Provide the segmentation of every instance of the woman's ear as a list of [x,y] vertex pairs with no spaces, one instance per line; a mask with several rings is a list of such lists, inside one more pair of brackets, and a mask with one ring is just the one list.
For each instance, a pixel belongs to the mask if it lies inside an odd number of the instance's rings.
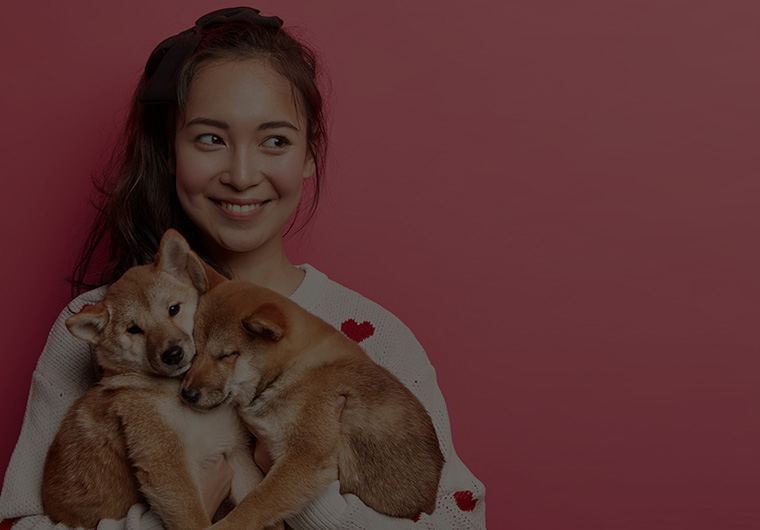
[[315,175],[317,167],[317,157],[320,152],[321,145],[317,142],[309,142],[305,160],[304,164],[303,179],[307,179],[312,177]]
[[316,163],[314,158],[311,153],[307,153],[307,158],[304,164],[303,178],[304,180],[313,177],[316,171]]

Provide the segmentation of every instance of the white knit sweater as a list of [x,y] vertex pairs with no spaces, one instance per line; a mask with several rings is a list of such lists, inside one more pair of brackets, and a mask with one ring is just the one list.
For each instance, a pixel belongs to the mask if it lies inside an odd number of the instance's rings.
[[[384,516],[367,507],[354,495],[340,495],[338,481],[330,485],[300,513],[287,521],[294,530],[413,530],[485,529],[484,487],[461,462],[453,448],[447,411],[443,397],[437,385],[435,372],[422,348],[409,329],[390,313],[371,301],[331,280],[309,265],[304,265],[305,277],[291,299],[343,332],[362,346],[372,359],[396,375],[421,401],[432,417],[446,462],[443,470],[436,509],[432,515],[424,514],[415,521]],[[62,525],[55,526],[42,514],[41,489],[43,466],[48,449],[66,412],[76,399],[94,384],[96,376],[94,360],[90,345],[70,335],[64,324],[66,318],[80,310],[83,305],[95,303],[103,297],[104,287],[79,295],[59,316],[51,331],[34,373],[22,430],[6,473],[0,500],[0,528],[6,528],[14,518],[13,529],[63,529]],[[162,529],[161,521],[147,506],[139,504],[132,507],[125,518],[119,521],[102,520],[97,528],[103,530],[139,530]]]

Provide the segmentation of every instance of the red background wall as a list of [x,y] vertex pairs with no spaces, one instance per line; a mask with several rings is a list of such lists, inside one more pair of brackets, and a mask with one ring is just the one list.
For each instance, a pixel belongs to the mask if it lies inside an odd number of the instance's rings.
[[[307,261],[397,313],[417,334],[435,365],[449,405],[456,450],[487,487],[489,529],[669,529],[760,528],[756,499],[760,484],[760,398],[757,321],[760,280],[758,159],[760,4],[752,0],[617,0],[514,0],[460,3],[429,0],[372,2],[261,1],[257,6],[299,28],[323,55],[331,79],[332,139],[328,194],[311,232],[291,244],[294,261]],[[30,7],[9,3],[0,19],[2,138],[0,212],[3,284],[0,317],[4,342],[0,380],[0,469],[5,469],[20,428],[31,374],[52,321],[69,298],[64,281],[85,231],[91,171],[103,160],[143,62],[156,42],[191,25],[198,16],[225,3],[199,0],[100,2],[43,0]]]

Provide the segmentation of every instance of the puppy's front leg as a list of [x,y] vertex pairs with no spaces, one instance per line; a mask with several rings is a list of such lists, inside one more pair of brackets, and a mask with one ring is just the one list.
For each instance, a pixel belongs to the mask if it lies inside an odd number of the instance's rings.
[[280,443],[284,444],[275,456],[275,463],[259,485],[247,496],[223,519],[214,525],[213,530],[261,530],[281,521],[300,510],[328,484],[338,478],[337,450],[340,433],[340,425],[334,414],[334,397],[327,391],[323,396],[298,399],[291,395],[298,403],[308,403],[310,407],[302,407],[286,426],[279,423]]
[[120,404],[118,411],[124,431],[130,457],[134,465],[141,492],[169,530],[199,530],[207,528],[210,524],[210,519],[206,512],[195,480],[190,471],[186,460],[184,447],[175,433],[156,409],[151,399],[142,399],[135,395],[128,403]]
[[239,504],[262,480],[264,475],[255,463],[253,458],[252,451],[247,447],[243,448],[237,448],[227,455],[227,459],[234,472],[231,487],[230,497],[235,505]]
[[[255,463],[251,451],[245,449],[243,450],[234,450],[228,457],[228,461],[233,469],[234,473],[231,489],[230,497],[235,505],[237,505],[258,486],[264,477],[264,475]],[[266,530],[285,530],[285,522],[281,520]]]
[[290,452],[277,461],[261,483],[232,510],[224,519],[213,525],[212,530],[263,530],[297,512],[321,491],[330,482],[337,479],[337,462],[334,457],[302,452],[297,454]]

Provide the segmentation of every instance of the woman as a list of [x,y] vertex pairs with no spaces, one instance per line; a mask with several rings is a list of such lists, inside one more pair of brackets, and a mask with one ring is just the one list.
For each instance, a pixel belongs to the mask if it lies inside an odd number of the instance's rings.
[[[0,505],[0,518],[18,518],[18,528],[50,528],[53,524],[44,516],[39,493],[45,454],[69,405],[97,380],[90,348],[70,336],[62,324],[68,316],[102,297],[105,288],[131,266],[151,262],[165,229],[177,228],[205,260],[232,277],[251,281],[284,294],[361,344],[373,360],[391,371],[419,398],[432,417],[446,461],[434,513],[411,520],[391,518],[374,512],[353,495],[340,495],[337,480],[287,523],[295,529],[326,528],[443,528],[485,528],[484,488],[458,459],[452,445],[447,411],[431,365],[412,333],[393,315],[362,296],[334,282],[309,265],[294,266],[283,249],[283,233],[291,228],[306,183],[314,193],[306,218],[316,206],[327,140],[314,55],[281,28],[282,21],[246,7],[215,11],[199,19],[194,27],[160,43],[151,55],[135,93],[125,132],[123,150],[74,276],[76,286],[87,287],[95,251],[108,240],[110,259],[96,282],[100,287],[77,297],[58,318],[35,371],[24,426],[6,475]],[[229,490],[230,468],[222,461],[208,470],[203,482],[203,496],[212,512]],[[98,528],[161,528],[161,522],[147,506],[135,504],[122,521],[102,521]],[[257,463],[267,471],[266,447],[256,448]]]

